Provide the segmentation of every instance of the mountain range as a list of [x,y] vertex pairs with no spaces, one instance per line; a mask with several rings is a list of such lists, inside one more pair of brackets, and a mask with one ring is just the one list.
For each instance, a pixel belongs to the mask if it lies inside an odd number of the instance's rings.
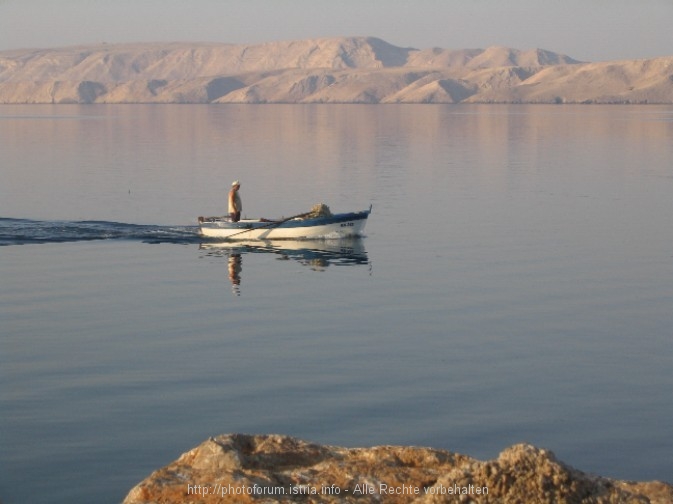
[[248,45],[209,43],[162,43],[106,44],[49,49],[27,49],[0,52],[0,103],[410,103],[673,103],[673,57],[591,63],[578,61],[568,56],[541,49],[523,50],[501,47],[481,49],[419,49],[398,47],[374,37],[339,37]]

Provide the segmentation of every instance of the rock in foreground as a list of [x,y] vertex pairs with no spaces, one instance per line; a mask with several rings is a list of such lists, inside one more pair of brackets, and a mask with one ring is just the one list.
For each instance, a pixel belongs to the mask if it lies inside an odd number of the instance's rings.
[[152,474],[130,491],[123,504],[158,503],[333,503],[433,503],[456,502],[497,503],[673,503],[673,485],[660,482],[629,482],[588,475],[559,462],[552,453],[526,444],[515,445],[505,450],[494,460],[482,462],[464,455],[427,448],[388,446],[368,448],[348,448],[318,445],[287,436],[231,434],[212,438],[184,454],[177,460]]

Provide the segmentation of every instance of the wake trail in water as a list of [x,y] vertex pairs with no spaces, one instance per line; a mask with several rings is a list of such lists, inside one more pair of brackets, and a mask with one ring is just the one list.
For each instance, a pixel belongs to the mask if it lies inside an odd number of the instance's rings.
[[0,218],[0,246],[102,240],[120,240],[139,241],[145,243],[166,243],[185,244],[200,243],[204,240],[199,234],[197,226],[171,226],[143,225],[102,221],[40,221],[24,219]]

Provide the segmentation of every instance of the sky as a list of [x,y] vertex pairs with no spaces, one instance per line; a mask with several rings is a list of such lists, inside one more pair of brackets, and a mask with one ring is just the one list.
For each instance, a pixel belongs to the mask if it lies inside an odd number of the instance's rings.
[[448,49],[483,48],[496,45],[520,49],[541,48],[564,54],[583,61],[602,61],[673,56],[673,0],[0,0],[0,51],[24,48],[48,48],[96,43],[149,42],[219,42],[241,44],[340,36],[370,36],[380,38],[396,46],[422,49],[436,47]]

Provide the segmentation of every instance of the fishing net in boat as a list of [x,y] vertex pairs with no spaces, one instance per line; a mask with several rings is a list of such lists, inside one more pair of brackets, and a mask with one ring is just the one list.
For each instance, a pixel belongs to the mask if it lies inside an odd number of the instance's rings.
[[330,217],[333,215],[330,210],[329,206],[323,203],[320,203],[313,206],[309,212],[306,217],[309,218],[313,218]]

